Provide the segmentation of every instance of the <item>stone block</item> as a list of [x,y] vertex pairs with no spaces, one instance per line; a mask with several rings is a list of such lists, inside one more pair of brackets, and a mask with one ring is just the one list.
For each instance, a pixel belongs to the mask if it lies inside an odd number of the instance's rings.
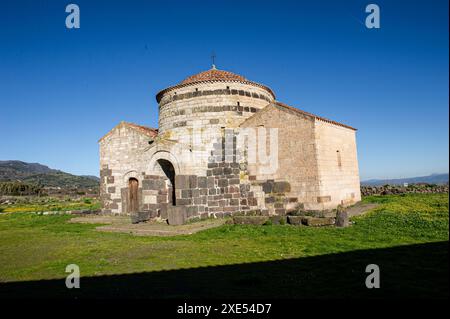
[[167,214],[168,208],[168,204],[159,204],[159,217],[161,217],[163,219],[167,219],[168,217],[168,212]]
[[144,179],[142,182],[142,186],[143,190],[160,190],[165,189],[165,182],[164,180],[148,179]]
[[226,179],[219,179],[218,184],[219,187],[227,187],[228,185],[228,180]]
[[282,225],[286,224],[287,219],[286,216],[270,216],[269,219],[272,223],[272,224],[277,225],[283,224]]
[[325,217],[321,218],[308,216],[303,216],[302,218],[302,222],[304,225],[311,226],[324,226],[333,225],[335,222],[335,218],[329,217]]
[[338,211],[336,216],[336,220],[335,225],[337,227],[348,227],[349,225],[349,220],[348,213],[345,211]]
[[192,196],[192,190],[190,189],[183,189],[181,192],[181,197],[184,198],[191,198]]
[[157,202],[158,203],[167,203],[167,195],[158,195],[156,196]]
[[198,188],[207,188],[207,177],[201,176],[200,176],[197,178]]
[[217,206],[218,206],[218,201],[214,201],[216,200],[212,201],[208,201],[207,203],[208,207]]
[[184,224],[187,218],[187,214],[186,207],[180,206],[169,206],[167,211],[168,217],[168,221],[169,225],[180,225]]
[[209,216],[207,212],[203,213],[200,215],[201,220],[202,219],[207,219]]
[[175,187],[178,189],[188,189],[190,188],[189,177],[188,175],[176,175],[175,178]]
[[294,225],[301,225],[303,224],[302,220],[303,222],[303,217],[301,216],[287,216],[287,220],[289,224]]
[[284,181],[279,181],[281,182],[274,182],[272,190],[272,192],[277,193],[287,193],[291,191],[291,188],[289,183]]
[[239,199],[230,199],[230,202],[229,202],[231,206],[238,206],[239,204]]
[[254,225],[262,225],[269,220],[269,217],[267,216],[233,216],[233,223],[235,224]]
[[266,193],[271,193],[273,189],[274,184],[273,181],[267,181],[262,184],[263,191]]
[[197,188],[197,176],[195,175],[190,175],[189,178],[189,187],[192,188]]
[[187,207],[186,211],[187,215],[188,218],[192,217],[198,214],[198,206],[191,206]]
[[132,224],[136,224],[139,223],[139,217],[138,213],[132,213],[130,216],[131,222]]
[[317,202],[320,203],[330,202],[331,200],[331,196],[318,196],[317,198]]
[[207,188],[211,188],[215,187],[215,181],[214,177],[207,177]]
[[190,198],[179,198],[181,199],[177,199],[176,202],[177,205],[185,206],[186,205],[190,205],[192,203],[192,199]]

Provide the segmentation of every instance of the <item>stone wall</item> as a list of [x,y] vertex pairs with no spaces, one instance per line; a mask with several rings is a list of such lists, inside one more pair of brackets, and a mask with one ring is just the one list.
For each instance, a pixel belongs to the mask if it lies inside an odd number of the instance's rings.
[[419,184],[411,184],[406,187],[397,185],[370,186],[361,186],[361,193],[363,196],[380,195],[402,194],[411,193],[448,193],[449,189],[449,185]]
[[[335,208],[339,205],[350,205],[360,200],[358,164],[357,160],[355,131],[349,128],[322,121],[310,115],[275,104],[271,104],[261,111],[241,124],[241,128],[250,128],[259,129],[263,128],[267,131],[273,128],[278,129],[278,169],[271,174],[263,174],[259,163],[248,165],[249,174],[257,181],[264,181],[271,180],[288,182],[290,186],[290,191],[286,193],[286,197],[298,199],[298,203],[306,210],[322,210]],[[257,143],[268,143],[268,139]],[[258,149],[261,144],[257,144]]]
[[[267,174],[259,163],[249,164],[248,167],[249,174],[251,179],[263,183],[267,181],[285,182],[289,183],[289,190],[285,191],[287,198],[297,198],[297,203],[303,203],[306,209],[315,209],[314,204],[317,198],[320,194],[319,189],[316,157],[315,150],[314,120],[309,117],[282,110],[273,105],[270,105],[242,124],[241,128],[252,129],[265,129],[267,137],[266,145],[270,138],[270,129],[277,129],[278,133],[278,168],[270,174]],[[267,147],[266,149],[268,153],[272,151]],[[258,143],[265,141],[258,141]]]
[[203,127],[207,127],[211,125],[218,127],[235,127],[246,118],[250,116],[274,100],[273,96],[266,90],[260,87],[248,84],[236,83],[219,82],[213,83],[194,84],[166,92],[162,97],[159,103],[159,129],[161,133],[171,130],[175,134],[185,134],[186,130],[194,126],[194,121]]
[[100,198],[102,203],[102,207],[105,213],[119,214],[125,212],[127,208],[125,203],[123,203],[123,189],[128,187],[128,179],[132,177],[137,179],[141,189],[143,175],[142,166],[146,159],[142,152],[148,147],[149,137],[121,123],[107,136],[100,141]]
[[356,143],[356,131],[316,119],[315,124],[315,134],[317,158],[319,183],[318,207],[315,209],[327,209],[334,208],[339,205],[347,206],[355,203],[361,200],[359,174]]

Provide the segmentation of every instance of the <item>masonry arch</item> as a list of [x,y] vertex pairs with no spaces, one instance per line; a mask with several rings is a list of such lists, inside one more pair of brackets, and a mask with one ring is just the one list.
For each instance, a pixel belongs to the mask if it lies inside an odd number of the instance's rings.
[[130,178],[134,178],[141,182],[140,177],[137,171],[135,170],[131,170],[129,171],[123,175],[123,181],[126,185],[127,184]]
[[175,156],[171,153],[167,151],[161,150],[156,152],[151,156],[151,157],[149,165],[150,170],[148,171],[153,172],[154,172],[155,168],[159,168],[158,160],[165,160],[169,161],[172,165],[174,169],[175,175],[177,175],[181,174],[179,162]]
[[174,155],[166,151],[159,151],[152,155],[150,162],[150,171],[158,175],[166,177],[169,182],[169,185],[167,185],[169,194],[168,193],[169,204],[176,205],[176,175],[180,173],[179,163]]

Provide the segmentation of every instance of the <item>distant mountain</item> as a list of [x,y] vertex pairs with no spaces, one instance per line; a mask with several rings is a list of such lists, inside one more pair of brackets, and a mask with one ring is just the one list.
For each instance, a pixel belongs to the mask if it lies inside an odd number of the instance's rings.
[[37,163],[28,163],[20,161],[14,160],[9,161],[0,161],[0,180],[19,180],[25,177],[35,174],[43,174],[50,173],[58,171],[48,168],[50,167]]
[[415,183],[443,184],[449,183],[449,173],[444,174],[434,174],[426,176],[406,178],[394,179],[372,179],[364,181],[360,181],[362,185],[367,185],[374,186],[390,184],[393,185],[401,185],[404,183],[414,184]]
[[28,163],[20,161],[13,160],[9,161],[0,161],[0,181],[18,181],[35,184],[39,184],[48,187],[75,188],[95,188],[99,186],[99,178],[95,176],[79,176],[71,174],[59,170],[48,168],[50,167],[37,163]]

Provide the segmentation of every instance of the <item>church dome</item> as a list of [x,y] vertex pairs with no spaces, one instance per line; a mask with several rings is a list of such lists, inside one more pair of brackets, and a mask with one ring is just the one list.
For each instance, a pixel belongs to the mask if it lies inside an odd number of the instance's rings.
[[157,102],[160,102],[164,94],[173,90],[182,88],[202,83],[228,82],[232,82],[237,83],[248,85],[260,88],[264,90],[269,93],[272,98],[275,99],[275,96],[273,92],[270,88],[266,86],[249,80],[242,76],[228,71],[216,69],[217,68],[213,65],[211,69],[195,74],[186,78],[182,81],[175,85],[162,90],[156,96]]
[[212,69],[205,71],[199,73],[188,77],[179,84],[185,84],[204,81],[235,81],[244,82],[249,81],[245,77],[228,71],[220,70],[213,68]]

